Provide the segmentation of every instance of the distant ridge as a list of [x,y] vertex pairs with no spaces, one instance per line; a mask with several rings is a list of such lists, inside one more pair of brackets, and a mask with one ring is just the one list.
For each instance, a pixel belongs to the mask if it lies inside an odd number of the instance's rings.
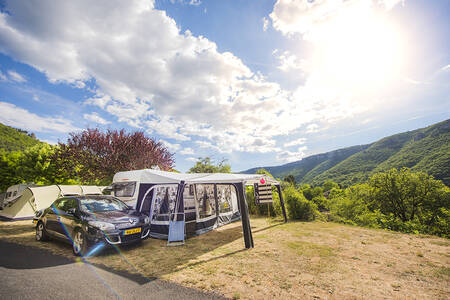
[[408,167],[415,171],[423,171],[443,181],[446,185],[450,185],[450,119],[424,128],[389,136],[370,144],[344,148],[321,154],[313,155],[298,161],[278,166],[260,167],[247,170],[242,173],[253,173],[260,168],[264,168],[277,178],[282,178],[288,175],[293,175],[298,183],[320,184],[327,180],[332,180],[346,186],[365,181],[374,173],[394,168]]
[[34,135],[33,133],[29,133],[24,130],[14,128],[0,123],[0,150],[10,151],[14,151],[25,150],[25,149],[41,143]]

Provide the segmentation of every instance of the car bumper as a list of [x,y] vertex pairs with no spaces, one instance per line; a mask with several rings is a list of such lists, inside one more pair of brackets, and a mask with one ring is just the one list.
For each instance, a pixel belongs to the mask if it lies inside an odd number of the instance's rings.
[[[87,237],[90,242],[96,244],[102,242],[105,244],[113,245],[134,243],[144,239],[148,238],[150,233],[150,225],[142,225],[140,226],[122,229],[111,232],[104,232],[97,229],[89,228]],[[127,234],[127,231],[131,230],[140,228],[140,232],[130,233],[132,234]]]

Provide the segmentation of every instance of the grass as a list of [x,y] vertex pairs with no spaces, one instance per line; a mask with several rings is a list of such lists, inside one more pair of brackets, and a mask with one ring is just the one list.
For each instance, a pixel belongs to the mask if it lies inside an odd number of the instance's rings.
[[[255,245],[254,249],[244,250],[241,222],[237,222],[200,236],[188,239],[183,247],[166,247],[167,241],[152,239],[145,240],[142,244],[106,250],[94,257],[88,258],[88,262],[131,273],[136,273],[149,278],[159,278],[202,290],[212,291],[234,299],[260,299],[275,298],[279,299],[350,298],[414,298],[429,299],[450,298],[450,255],[450,245],[447,240],[431,236],[417,236],[332,223],[312,222],[290,222],[286,224],[274,219],[252,218],[251,223]],[[30,221],[0,222],[0,238],[11,242],[43,248],[65,256],[72,257],[70,245],[54,241],[43,243],[36,242]]]

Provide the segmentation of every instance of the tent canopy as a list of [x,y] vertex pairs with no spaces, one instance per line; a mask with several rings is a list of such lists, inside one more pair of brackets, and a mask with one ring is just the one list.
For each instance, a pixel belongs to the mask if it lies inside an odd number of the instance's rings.
[[121,172],[114,174],[113,182],[137,181],[143,183],[166,184],[171,183],[175,183],[177,184],[183,181],[187,184],[204,183],[233,183],[240,182],[246,184],[253,184],[259,182],[262,178],[268,184],[278,185],[280,183],[267,175],[259,174],[243,174],[221,173],[179,173],[155,170],[151,169],[140,170]]

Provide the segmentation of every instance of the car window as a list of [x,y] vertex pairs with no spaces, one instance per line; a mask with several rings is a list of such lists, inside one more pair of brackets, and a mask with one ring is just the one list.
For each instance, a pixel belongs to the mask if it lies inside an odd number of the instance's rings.
[[68,212],[69,209],[78,207],[77,206],[77,202],[76,199],[72,198],[63,198],[56,201],[55,200],[54,207],[57,209],[64,212]]

